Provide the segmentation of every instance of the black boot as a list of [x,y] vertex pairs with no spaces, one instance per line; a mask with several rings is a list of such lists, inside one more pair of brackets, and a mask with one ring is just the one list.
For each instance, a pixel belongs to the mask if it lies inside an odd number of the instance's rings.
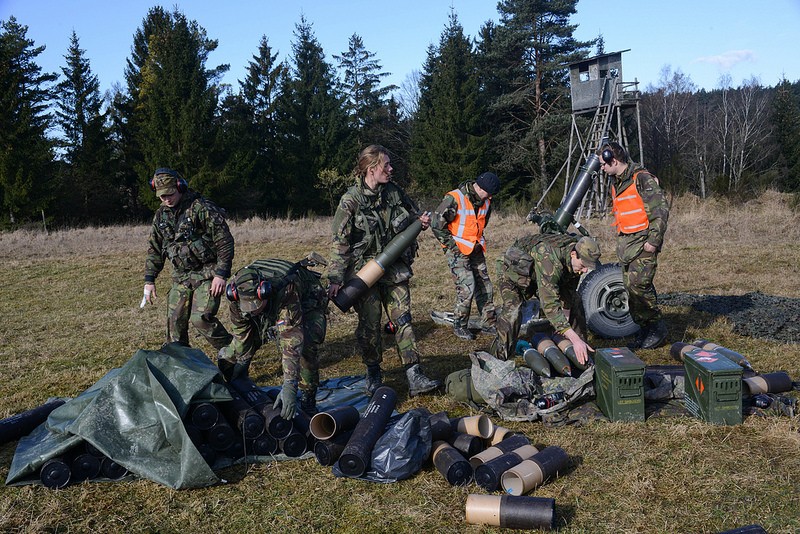
[[365,391],[370,398],[374,393],[382,384],[382,374],[380,366],[377,364],[367,366]]
[[425,393],[431,392],[442,386],[440,381],[431,379],[424,375],[420,365],[417,363],[408,368],[406,371],[409,387],[409,396],[416,396]]
[[641,349],[654,349],[664,344],[668,334],[668,330],[665,321],[660,318],[657,322],[650,325],[648,332],[641,345]]
[[300,393],[300,409],[309,416],[317,415],[318,411],[316,404],[316,397],[317,389],[313,388],[305,389],[301,388]]
[[627,344],[627,347],[632,350],[636,350],[642,348],[643,343],[649,332],[649,326],[641,326],[635,338],[631,343]]
[[453,329],[455,336],[461,339],[468,340],[474,340],[475,336],[472,332],[460,324],[455,322]]

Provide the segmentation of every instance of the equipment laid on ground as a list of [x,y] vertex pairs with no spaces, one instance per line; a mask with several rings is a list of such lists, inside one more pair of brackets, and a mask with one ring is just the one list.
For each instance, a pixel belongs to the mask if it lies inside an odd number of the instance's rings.
[[687,352],[683,356],[685,372],[685,385],[684,402],[688,411],[697,417],[711,423],[730,425],[742,423],[742,367],[716,352],[697,348]]
[[644,394],[644,378],[645,364],[631,350],[624,348],[600,348],[595,353],[595,391],[597,398],[597,403],[603,413],[612,421],[643,421],[645,417]]

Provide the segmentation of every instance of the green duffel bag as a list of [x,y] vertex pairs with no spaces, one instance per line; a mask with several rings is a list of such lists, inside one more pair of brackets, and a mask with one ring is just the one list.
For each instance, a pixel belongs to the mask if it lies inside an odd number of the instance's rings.
[[475,405],[480,404],[485,404],[485,401],[475,388],[471,378],[471,370],[468,368],[451,373],[446,377],[445,384],[447,394],[451,395],[458,401]]

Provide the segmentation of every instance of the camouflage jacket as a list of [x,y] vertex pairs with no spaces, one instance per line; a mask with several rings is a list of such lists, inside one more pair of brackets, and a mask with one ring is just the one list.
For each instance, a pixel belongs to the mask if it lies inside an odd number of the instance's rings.
[[619,234],[617,242],[619,259],[624,263],[628,263],[638,256],[647,242],[660,250],[666,233],[669,214],[669,206],[665,195],[656,177],[643,167],[630,164],[622,175],[615,178],[614,188],[617,193],[621,193],[631,185],[634,173],[639,172],[636,182],[636,188],[643,201],[649,224],[648,229],[632,234]]
[[218,276],[227,279],[230,275],[234,252],[234,241],[221,209],[194,191],[189,191],[183,195],[177,207],[171,208],[163,205],[157,209],[153,220],[145,264],[144,277],[145,282],[154,282],[164,266],[166,259],[170,260],[173,266],[172,278],[175,283],[182,283],[188,281],[197,282]]
[[272,339],[277,339],[280,349],[285,379],[296,380],[299,375],[299,363],[304,341],[303,326],[303,310],[314,308],[324,310],[328,302],[326,291],[321,287],[319,274],[286,260],[276,259],[255,260],[247,267],[258,270],[264,280],[269,282],[272,288],[267,307],[261,314],[253,315],[242,312],[238,303],[234,301],[230,302],[231,333],[233,337],[230,347],[230,357],[239,361],[251,358],[263,343]]
[[[328,284],[340,284],[351,278],[370,260],[380,253],[393,237],[409,226],[420,214],[417,206],[400,187],[392,182],[379,185],[376,190],[369,189],[359,177],[357,184],[350,187],[341,198],[333,219],[332,228],[333,235],[330,261],[326,273]],[[418,246],[416,240],[396,262],[387,268],[380,282],[397,283],[409,280],[413,273],[411,268]]]
[[528,296],[537,295],[542,312],[557,332],[564,334],[570,327],[562,305],[562,300],[569,304],[574,301],[578,284],[580,280],[580,273],[573,272],[570,253],[577,241],[577,237],[567,234],[530,234],[517,239],[506,252],[503,258],[503,277],[525,290]]
[[[446,194],[434,213],[431,222],[431,229],[434,235],[440,243],[446,247],[446,249],[454,253],[460,252],[458,247],[448,227],[449,223],[456,217],[458,209],[458,202],[451,194]],[[476,210],[482,206],[483,200],[478,196],[473,187],[474,179],[461,184],[458,188],[469,200]],[[486,224],[488,225],[489,219],[491,215],[491,206],[486,213]]]

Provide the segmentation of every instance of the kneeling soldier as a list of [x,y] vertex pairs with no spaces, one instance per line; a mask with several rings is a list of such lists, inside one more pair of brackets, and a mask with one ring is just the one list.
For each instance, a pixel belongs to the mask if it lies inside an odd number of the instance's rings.
[[229,300],[233,339],[230,345],[220,350],[218,364],[225,378],[230,380],[247,373],[253,355],[263,343],[276,337],[282,358],[283,386],[275,404],[281,407],[281,416],[287,419],[294,417],[296,410],[298,382],[300,386],[300,408],[307,413],[316,413],[316,394],[319,383],[319,368],[318,351],[325,338],[327,323],[325,314],[328,298],[319,281],[319,274],[305,268],[318,262],[307,259],[297,263],[279,259],[266,259],[256,261],[236,272],[226,289],[226,295]]

